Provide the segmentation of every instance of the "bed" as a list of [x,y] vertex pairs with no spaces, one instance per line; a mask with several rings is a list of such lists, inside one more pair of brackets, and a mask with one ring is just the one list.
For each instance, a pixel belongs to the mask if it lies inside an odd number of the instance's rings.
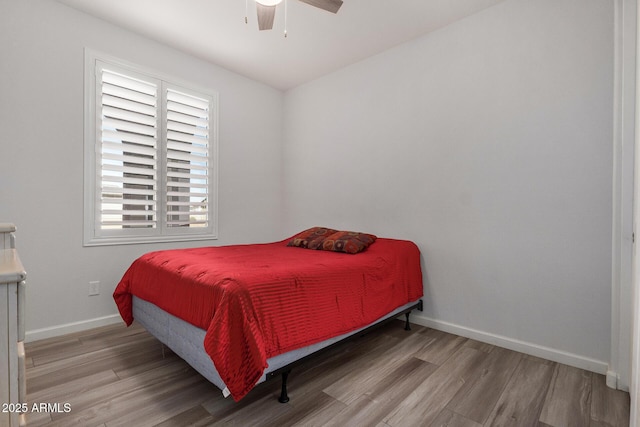
[[416,308],[421,308],[423,292],[419,250],[415,244],[405,240],[389,239],[355,233],[344,240],[328,239],[336,230],[315,227],[288,239],[273,243],[196,248],[150,252],[134,261],[116,288],[114,298],[124,322],[129,325],[135,320],[234,400],[241,400],[256,384],[282,373],[283,383],[280,401],[287,401],[286,380],[289,371],[296,362],[385,320],[407,313]]

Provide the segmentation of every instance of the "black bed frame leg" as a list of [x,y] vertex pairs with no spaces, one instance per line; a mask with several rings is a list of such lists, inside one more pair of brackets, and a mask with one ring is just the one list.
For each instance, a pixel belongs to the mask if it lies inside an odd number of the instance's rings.
[[281,403],[286,403],[290,400],[289,399],[287,392],[287,381],[290,371],[287,371],[282,373],[282,379],[281,394],[278,400]]
[[408,312],[406,313],[405,314],[406,319],[405,323],[405,327],[404,330],[409,331],[411,330],[409,319],[410,313],[412,312]]

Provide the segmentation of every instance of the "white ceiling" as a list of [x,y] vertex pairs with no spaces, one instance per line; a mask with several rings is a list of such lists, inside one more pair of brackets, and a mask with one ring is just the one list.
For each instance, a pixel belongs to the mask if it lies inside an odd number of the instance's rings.
[[[282,90],[291,88],[437,29],[505,0],[346,0],[336,15],[295,0],[287,0],[287,38],[284,37],[284,2],[278,6],[273,31],[258,31],[254,0],[57,0],[62,3],[243,75]],[[244,24],[245,4],[248,10],[248,24]]]

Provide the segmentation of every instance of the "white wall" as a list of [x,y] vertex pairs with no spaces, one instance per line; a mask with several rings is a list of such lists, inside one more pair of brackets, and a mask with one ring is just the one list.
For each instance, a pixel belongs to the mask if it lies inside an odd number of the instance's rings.
[[[27,321],[28,337],[40,337],[50,332],[42,329],[114,315],[117,311],[110,295],[124,271],[135,257],[147,251],[171,247],[210,244],[215,245],[275,240],[283,237],[278,229],[281,204],[281,133],[283,96],[281,92],[148,40],[49,0],[24,1],[0,0],[0,219],[18,225],[18,245],[23,263],[28,272]],[[83,65],[85,46],[219,93],[219,239],[215,241],[188,243],[83,248]],[[101,280],[101,295],[88,298],[88,282],[92,280]],[[52,333],[69,330],[63,327]],[[118,320],[114,317],[107,317],[106,321]]]
[[600,0],[510,0],[431,34],[285,93],[284,215],[285,232],[293,232],[307,226],[326,225],[415,240],[424,255],[425,310],[421,322],[603,372],[609,359],[611,317],[613,2]]
[[[98,318],[117,319],[110,293],[132,259],[144,252],[178,245],[140,245],[82,248],[83,166],[83,49],[88,47],[220,92],[219,240],[204,243],[225,244],[274,240],[312,224],[357,229],[416,241],[424,253],[426,310],[419,321],[551,357],[567,355],[570,361],[601,371],[609,357],[611,318],[611,250],[613,63],[613,3],[606,0],[511,0],[438,31],[283,94],[278,91],[115,27],[49,0],[0,0],[0,219],[17,223],[20,253],[29,275],[27,330],[36,338],[64,325]],[[101,280],[102,295],[87,297],[88,281]]]

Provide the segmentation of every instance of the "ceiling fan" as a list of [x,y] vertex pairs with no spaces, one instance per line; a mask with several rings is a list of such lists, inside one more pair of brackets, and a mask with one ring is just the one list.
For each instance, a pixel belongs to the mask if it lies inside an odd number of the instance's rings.
[[[257,14],[259,30],[270,30],[273,28],[276,6],[284,0],[256,0]],[[335,14],[340,8],[343,3],[343,0],[299,0],[299,1]]]

